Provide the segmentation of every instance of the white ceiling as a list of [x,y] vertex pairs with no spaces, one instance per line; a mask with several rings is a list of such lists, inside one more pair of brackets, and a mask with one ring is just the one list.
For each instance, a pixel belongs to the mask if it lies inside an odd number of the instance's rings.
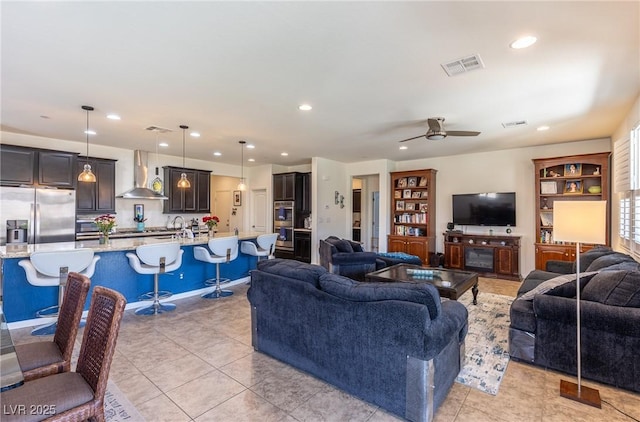
[[[308,162],[313,155],[348,163],[376,159],[404,160],[607,137],[612,135],[640,93],[640,10],[638,1],[612,2],[47,2],[1,2],[1,116],[2,130],[84,142],[86,119],[82,104],[95,106],[89,125],[98,132],[89,143],[155,151],[157,135],[144,129],[152,124],[175,130],[158,138],[171,144],[163,153],[182,155],[181,123],[203,134],[199,139],[186,137],[186,154],[190,157],[239,165],[241,139],[257,146],[243,155],[259,164],[293,165]],[[428,141],[423,138],[404,143],[410,148],[401,152],[399,140],[426,133],[426,117],[444,116],[446,129],[481,131],[478,137],[449,137],[442,141]],[[446,76],[440,64],[472,54],[480,55],[486,68],[453,77]],[[537,35],[539,42],[526,50],[511,50],[508,43],[525,34]],[[502,123],[526,119],[528,126],[504,129]],[[310,103],[314,110],[303,113],[296,108],[302,103]],[[104,118],[111,111],[123,116],[116,122]],[[535,131],[539,125],[550,125],[547,132]]]

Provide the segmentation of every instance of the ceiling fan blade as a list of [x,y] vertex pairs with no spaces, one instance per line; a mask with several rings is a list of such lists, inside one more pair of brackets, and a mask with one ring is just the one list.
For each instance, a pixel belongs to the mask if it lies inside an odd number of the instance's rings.
[[422,135],[418,136],[406,139],[399,141],[400,143],[403,142],[404,142],[420,138],[425,137],[425,135]]
[[450,136],[477,136],[482,132],[472,131],[447,131],[447,135]]

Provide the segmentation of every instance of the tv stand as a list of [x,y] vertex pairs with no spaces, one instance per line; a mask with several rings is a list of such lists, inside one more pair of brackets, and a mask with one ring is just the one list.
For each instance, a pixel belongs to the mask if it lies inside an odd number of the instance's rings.
[[498,278],[521,281],[519,266],[520,236],[500,235],[488,235],[466,234],[451,232],[444,232],[445,268],[475,272],[484,277]]

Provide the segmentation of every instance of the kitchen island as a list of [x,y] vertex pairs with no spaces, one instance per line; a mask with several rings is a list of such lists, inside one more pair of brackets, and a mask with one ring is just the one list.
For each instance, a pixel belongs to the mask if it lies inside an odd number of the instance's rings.
[[[35,319],[35,311],[57,304],[58,287],[35,287],[28,283],[24,270],[18,264],[19,260],[26,259],[35,251],[57,251],[84,248],[92,249],[100,258],[96,265],[95,273],[91,278],[92,288],[99,285],[111,288],[123,294],[127,300],[127,309],[140,307],[149,302],[139,302],[138,296],[153,290],[153,276],[137,274],[130,266],[126,253],[134,251],[139,245],[170,242],[168,238],[142,237],[140,238],[110,239],[108,244],[99,244],[99,240],[23,245],[9,245],[0,247],[0,258],[2,265],[2,286],[4,313],[8,323],[14,328],[44,323],[47,319]],[[214,289],[203,284],[206,279],[215,278],[215,266],[194,259],[193,247],[205,245],[210,239],[204,235],[191,238],[177,238],[183,250],[182,265],[179,270],[160,276],[160,289],[173,292],[172,300],[200,294]],[[256,268],[257,257],[244,254],[239,251],[237,259],[226,265],[221,265],[221,277],[228,278],[232,281],[224,286],[229,286],[248,281],[249,271]],[[254,240],[262,233],[250,232],[239,232],[239,241]],[[230,233],[216,233],[216,237],[225,237],[234,235]],[[84,308],[88,309],[90,297]]]

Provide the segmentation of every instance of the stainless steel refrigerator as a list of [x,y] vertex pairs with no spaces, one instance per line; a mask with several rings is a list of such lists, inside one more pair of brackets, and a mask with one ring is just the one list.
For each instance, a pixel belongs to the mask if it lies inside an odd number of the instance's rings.
[[76,195],[75,190],[25,187],[0,187],[0,245],[7,245],[7,234],[14,228],[15,221],[19,221],[19,226],[24,227],[26,221],[26,243],[43,243],[75,241],[75,227]]

